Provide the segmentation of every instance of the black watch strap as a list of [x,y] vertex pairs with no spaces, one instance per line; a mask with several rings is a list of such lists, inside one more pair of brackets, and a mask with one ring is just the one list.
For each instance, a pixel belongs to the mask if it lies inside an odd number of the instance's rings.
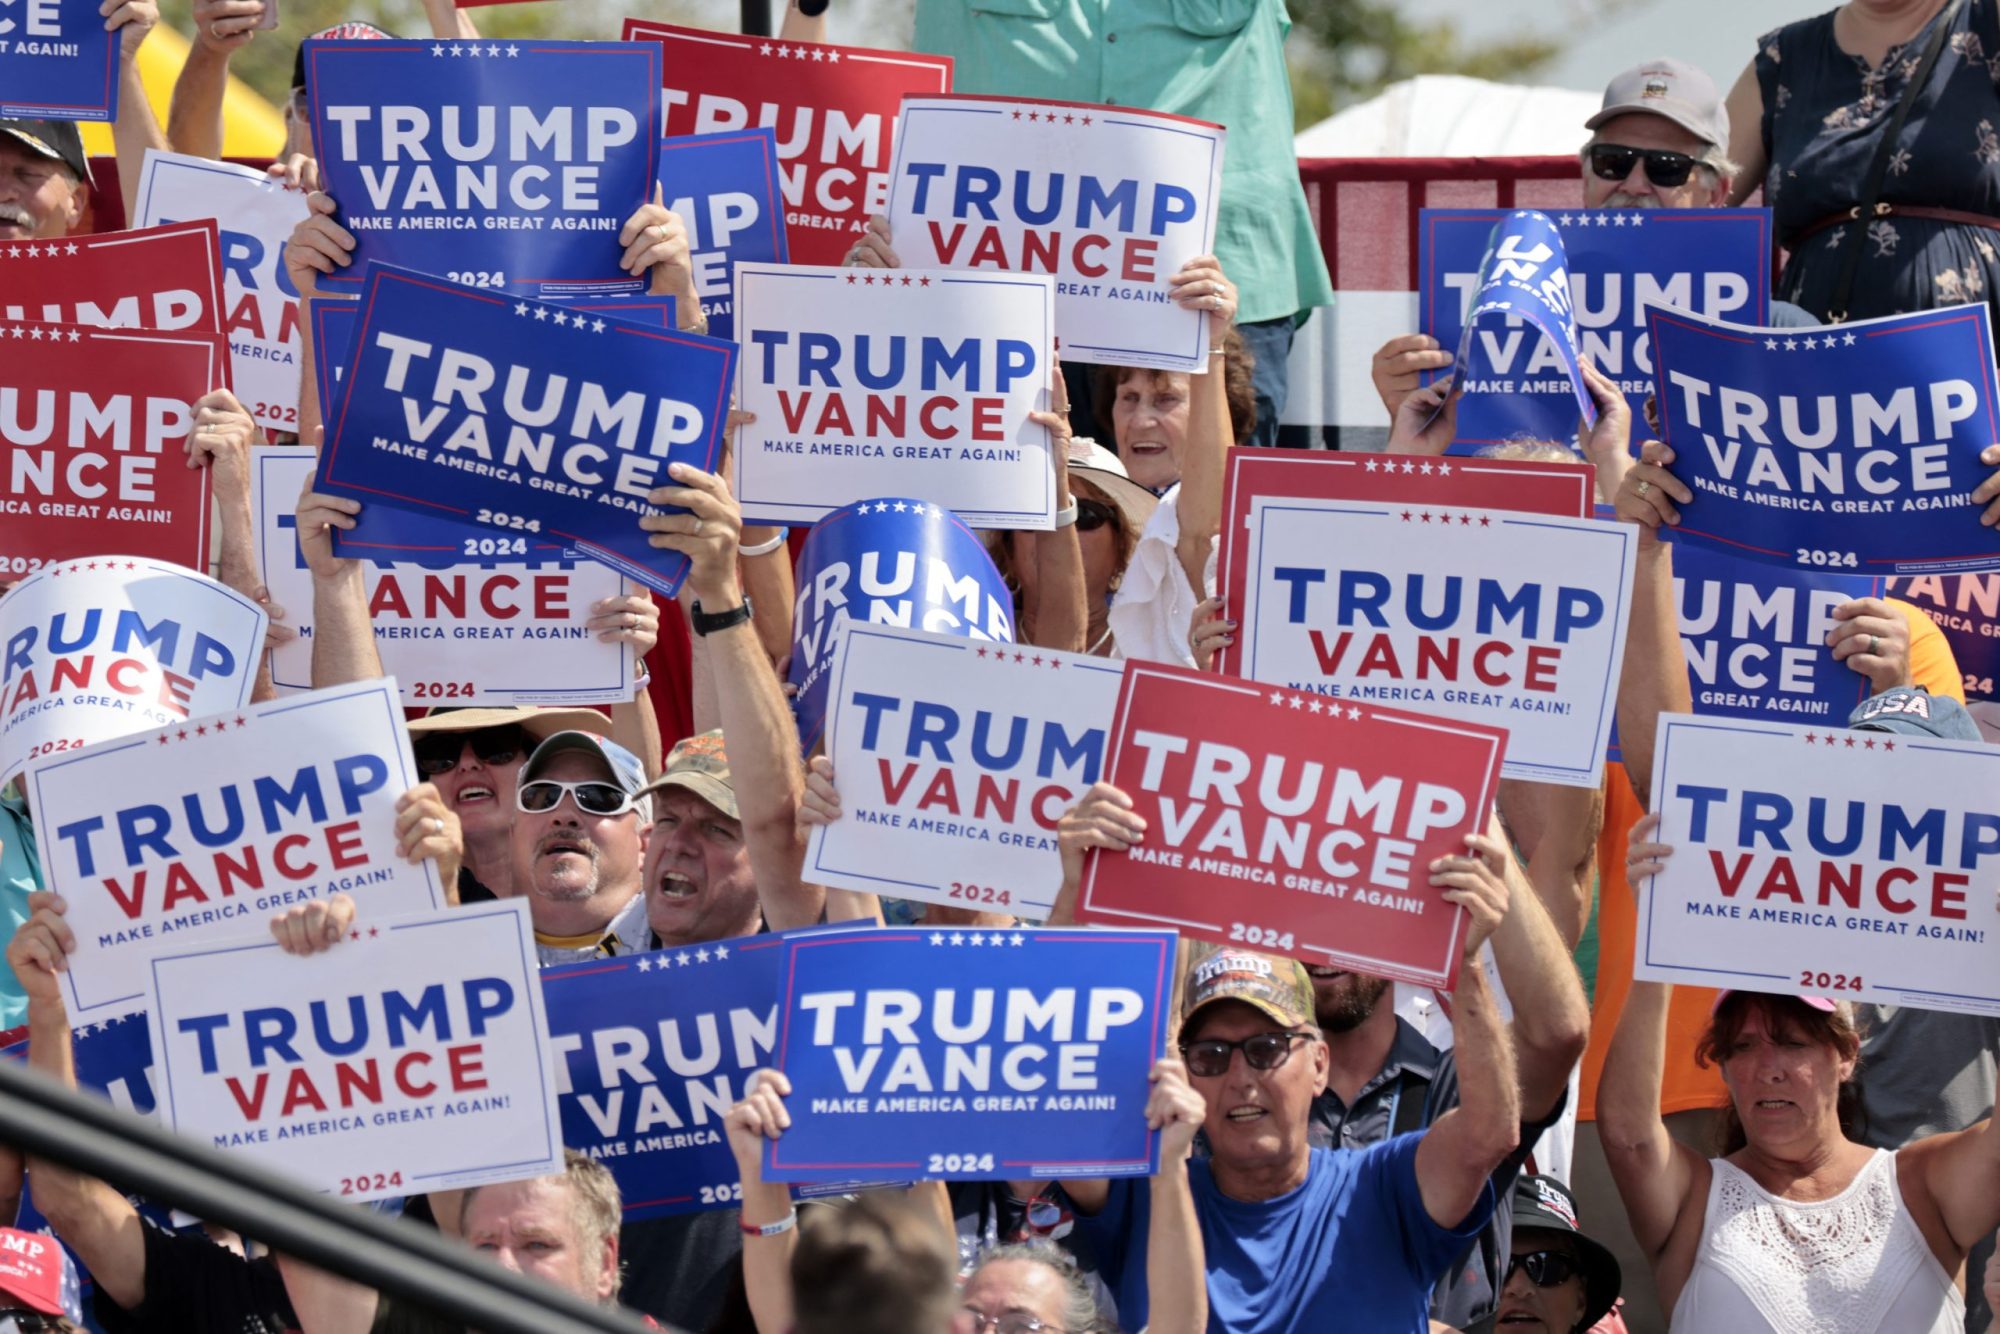
[[753,618],[750,598],[746,595],[740,605],[727,611],[710,614],[704,611],[698,599],[691,604],[690,623],[695,634],[702,637],[749,622]]

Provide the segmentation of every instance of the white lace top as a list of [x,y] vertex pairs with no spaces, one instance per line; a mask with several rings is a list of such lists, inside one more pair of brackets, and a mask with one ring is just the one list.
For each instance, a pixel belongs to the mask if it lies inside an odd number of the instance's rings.
[[1671,1330],[1689,1334],[1727,1331],[1731,1334],[1956,1334],[1964,1328],[1963,1299],[1935,1257],[1901,1199],[1893,1153],[1879,1149],[1846,1190],[1816,1203],[1787,1200],[1764,1191],[1746,1172],[1715,1158],[1701,1243],[1692,1272],[1674,1309]]

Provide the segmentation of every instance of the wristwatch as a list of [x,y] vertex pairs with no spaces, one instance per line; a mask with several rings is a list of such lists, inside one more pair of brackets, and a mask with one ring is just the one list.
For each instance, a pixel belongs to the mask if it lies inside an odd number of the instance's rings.
[[751,599],[746,595],[740,605],[727,611],[712,614],[704,612],[698,600],[692,603],[690,614],[691,627],[696,635],[702,637],[749,622],[752,618]]

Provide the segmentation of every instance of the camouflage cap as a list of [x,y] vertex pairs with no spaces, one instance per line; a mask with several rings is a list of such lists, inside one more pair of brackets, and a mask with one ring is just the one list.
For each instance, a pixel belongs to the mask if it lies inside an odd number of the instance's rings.
[[1205,1007],[1227,1000],[1248,1004],[1287,1029],[1315,1028],[1315,1008],[1310,977],[1301,962],[1226,946],[1199,944],[1191,949],[1185,981],[1180,1041],[1187,1041],[1199,1012]]
[[646,792],[657,793],[668,787],[682,787],[706,801],[731,819],[740,819],[738,804],[734,794],[722,729],[714,729],[677,742],[667,757],[663,775],[647,787]]

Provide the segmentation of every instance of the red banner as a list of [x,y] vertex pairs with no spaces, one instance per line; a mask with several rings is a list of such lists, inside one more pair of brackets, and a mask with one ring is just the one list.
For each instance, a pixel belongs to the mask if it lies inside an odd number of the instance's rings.
[[838,264],[873,213],[887,214],[894,131],[903,95],[949,93],[952,63],[949,57],[730,34],[627,19],[623,39],[658,41],[664,48],[663,134],[674,137],[770,125],[776,132],[792,264]]
[[61,324],[0,323],[0,514],[0,578],[24,574],[51,562],[112,553],[165,560],[198,571],[207,570],[210,469],[186,466],[185,448],[195,401],[213,389],[230,387],[228,341],[215,331],[109,330]]
[[0,319],[117,328],[220,331],[225,311],[218,227],[213,219],[138,230],[85,235],[44,242],[12,242],[0,247]]
[[1147,825],[1146,837],[1128,853],[1093,853],[1086,868],[1077,912],[1078,920],[1116,926],[1168,925],[1186,934],[1439,988],[1451,987],[1463,949],[1463,915],[1428,882],[1431,859],[1465,851],[1464,835],[1482,829],[1496,791],[1506,732],[1140,662],[1127,662],[1111,734],[1105,778],[1130,796]]
[[[1361,500],[1490,509],[1581,518],[1594,516],[1595,474],[1590,464],[1516,461],[1457,457],[1430,458],[1241,447],[1231,450],[1224,488],[1222,540],[1218,557],[1217,585],[1234,616],[1247,606],[1246,583],[1251,566],[1249,518],[1254,498],[1291,497],[1319,500]],[[1217,671],[1239,674],[1243,645],[1226,645],[1217,652]]]

